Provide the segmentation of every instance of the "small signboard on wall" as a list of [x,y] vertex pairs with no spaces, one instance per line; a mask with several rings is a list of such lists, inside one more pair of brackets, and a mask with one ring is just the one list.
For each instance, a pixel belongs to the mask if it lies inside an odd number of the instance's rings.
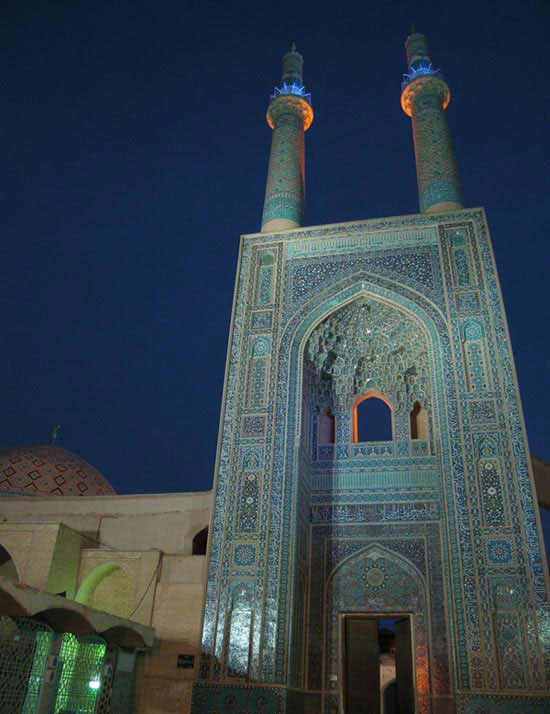
[[194,662],[195,656],[187,654],[179,654],[177,657],[177,667],[186,669],[190,668],[194,668]]

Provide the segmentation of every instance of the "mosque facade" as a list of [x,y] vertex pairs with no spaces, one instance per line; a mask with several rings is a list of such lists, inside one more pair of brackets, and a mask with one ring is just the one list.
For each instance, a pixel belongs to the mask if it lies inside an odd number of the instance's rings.
[[445,114],[450,98],[449,86],[431,61],[424,36],[414,32],[406,41],[407,71],[402,81],[401,106],[412,122],[419,197],[418,214],[304,228],[305,133],[314,119],[311,98],[304,87],[301,56],[294,47],[283,57],[283,76],[268,105],[267,120],[273,131],[261,232],[241,236],[213,490],[205,493],[119,496],[99,471],[56,444],[0,450],[0,711],[14,714],[395,714],[541,714],[550,712],[550,617],[548,577],[518,384],[486,216],[483,208],[465,208]]
[[[401,106],[412,122],[420,210],[418,214],[303,228],[305,133],[314,119],[310,97],[304,87],[301,56],[293,49],[283,58],[283,76],[268,105],[267,120],[273,131],[261,232],[242,236],[231,327],[214,491],[214,506],[199,677],[194,690],[193,712],[299,713],[398,712],[405,714],[512,714],[550,712],[548,579],[513,356],[486,217],[483,208],[465,208],[445,114],[451,96],[446,80],[432,64],[424,35],[412,34],[407,38],[407,72],[403,78]],[[394,642],[382,667],[380,643],[388,627]],[[373,425],[384,418],[387,432],[381,437]]]

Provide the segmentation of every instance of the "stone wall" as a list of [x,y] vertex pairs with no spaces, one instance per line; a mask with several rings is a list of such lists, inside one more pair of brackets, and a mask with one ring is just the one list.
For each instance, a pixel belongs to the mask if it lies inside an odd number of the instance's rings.
[[[192,688],[200,656],[200,641],[206,572],[206,556],[164,556],[160,580],[158,584],[152,623],[160,639],[158,649],[144,655],[140,664],[137,714],[164,714],[168,712],[186,712],[190,710]],[[183,665],[182,655],[194,656],[194,668],[178,667],[178,658]]]

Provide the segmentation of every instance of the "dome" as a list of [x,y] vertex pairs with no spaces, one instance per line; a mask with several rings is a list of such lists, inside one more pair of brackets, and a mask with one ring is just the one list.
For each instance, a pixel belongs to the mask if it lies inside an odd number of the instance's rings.
[[77,455],[61,447],[52,445],[33,445],[20,447],[0,449],[0,495],[72,496],[94,496],[115,494],[114,489],[100,472]]

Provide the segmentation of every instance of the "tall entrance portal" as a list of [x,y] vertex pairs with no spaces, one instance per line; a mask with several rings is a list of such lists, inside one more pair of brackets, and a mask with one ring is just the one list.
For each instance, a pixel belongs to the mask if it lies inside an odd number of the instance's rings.
[[[419,214],[303,228],[305,133],[312,123],[311,97],[304,88],[301,57],[294,48],[284,56],[282,81],[272,95],[267,116],[273,135],[261,232],[242,236],[227,363],[215,477],[215,497],[199,678],[194,691],[193,714],[377,714],[384,708],[404,714],[547,714],[550,708],[550,602],[526,437],[502,299],[484,210],[462,208],[460,183],[444,112],[451,98],[447,84],[430,59],[424,36],[415,33],[407,39],[408,72],[404,77],[401,106],[412,120],[420,205]],[[385,619],[393,624],[394,652],[381,652]]]
[[342,673],[344,710],[345,714],[414,714],[415,708],[412,641],[410,616],[403,614],[390,619],[385,616],[377,616],[373,614],[343,615],[342,622],[343,632]]

